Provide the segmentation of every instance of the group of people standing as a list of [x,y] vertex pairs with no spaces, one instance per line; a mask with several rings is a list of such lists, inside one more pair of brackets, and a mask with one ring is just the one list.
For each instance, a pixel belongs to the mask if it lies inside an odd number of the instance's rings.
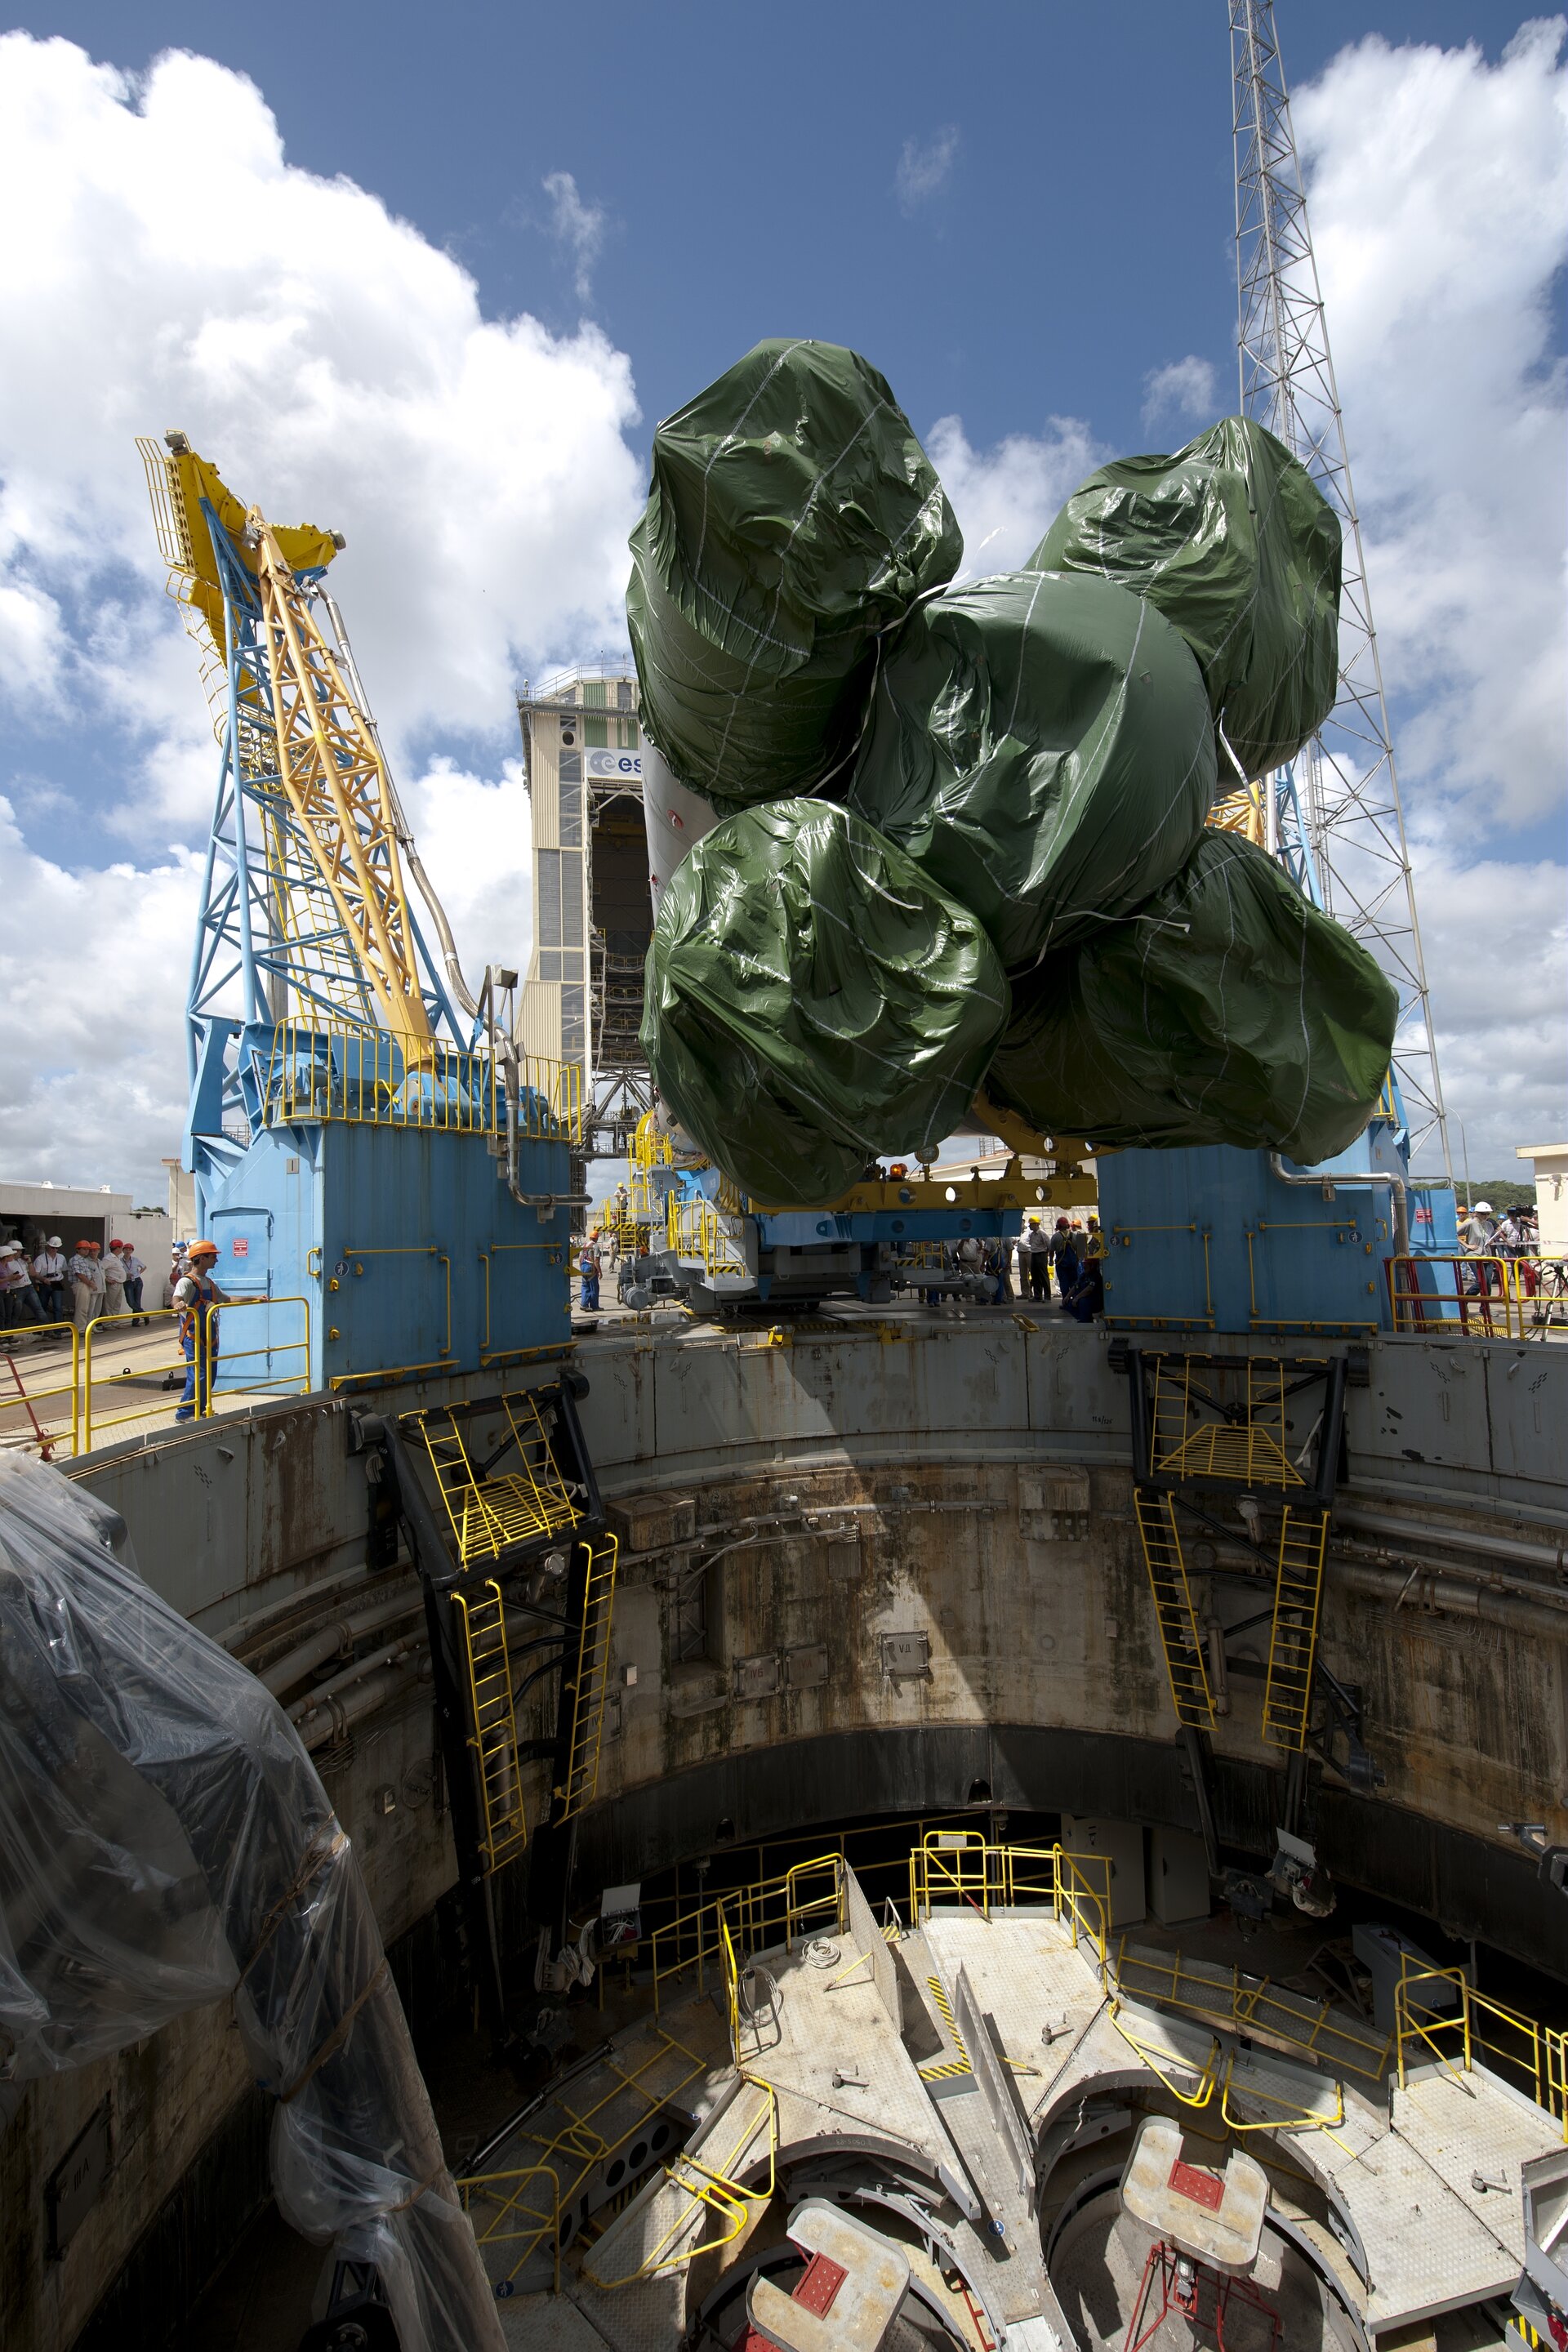
[[[1030,1213],[1018,1239],[989,1244],[972,1237],[958,1244],[956,1255],[959,1266],[993,1278],[992,1303],[1005,1303],[1016,1297],[1046,1305],[1055,1298],[1059,1307],[1085,1324],[1103,1309],[1103,1264],[1105,1243],[1098,1219],[1090,1215],[1084,1225],[1060,1215],[1049,1228],[1038,1213]],[[1016,1293],[1014,1288],[1014,1255],[1016,1259]]]
[[142,1309],[145,1266],[131,1243],[116,1238],[104,1250],[100,1242],[78,1239],[68,1258],[65,1255],[61,1235],[51,1235],[30,1261],[19,1242],[0,1243],[0,1307],[7,1331],[72,1321],[80,1332],[100,1317],[130,1315],[132,1325],[152,1320]]

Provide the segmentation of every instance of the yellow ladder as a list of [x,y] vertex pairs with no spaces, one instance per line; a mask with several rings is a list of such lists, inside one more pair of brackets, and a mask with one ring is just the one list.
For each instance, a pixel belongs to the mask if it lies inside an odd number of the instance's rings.
[[481,1842],[489,1875],[523,1847],[527,1835],[518,1756],[510,1667],[500,1586],[493,1580],[485,1580],[469,1592],[455,1591],[451,1596],[462,1628],[470,1703],[468,1744],[477,1757],[481,1820]]
[[[1189,1413],[1190,1367],[1184,1355],[1173,1359],[1163,1354],[1155,1358],[1149,1470],[1155,1473],[1174,1471],[1179,1475],[1184,1471]],[[1136,1465],[1134,1475],[1143,1475],[1143,1465]]]
[[569,1688],[572,1704],[565,1777],[554,1792],[559,1803],[557,1822],[565,1822],[594,1801],[596,1787],[609,1666],[614,1598],[619,1542],[608,1534],[590,1548],[584,1591],[583,1612],[575,1668]]
[[1263,1737],[1268,1743],[1291,1752],[1304,1748],[1308,1727],[1329,1521],[1327,1512],[1293,1510],[1287,1505],[1282,1515],[1278,1570],[1263,1710]]
[[1202,1640],[1195,1620],[1172,1498],[1169,1495],[1135,1488],[1134,1497],[1139,1530],[1157,1615],[1173,1698],[1180,1724],[1212,1729],[1214,1717]]

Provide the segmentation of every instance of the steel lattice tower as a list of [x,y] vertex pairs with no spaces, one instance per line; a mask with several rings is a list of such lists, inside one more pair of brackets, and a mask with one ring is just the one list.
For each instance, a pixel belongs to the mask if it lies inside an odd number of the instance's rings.
[[1322,906],[1371,950],[1399,992],[1399,1019],[1394,1051],[1394,1088],[1413,1152],[1436,1137],[1447,1175],[1452,1174],[1420,932],[1358,513],[1271,0],[1228,0],[1233,79],[1241,412],[1258,418],[1302,460],[1340,519],[1343,540],[1339,697],[1329,720],[1289,769],[1277,775],[1268,808],[1269,841]]

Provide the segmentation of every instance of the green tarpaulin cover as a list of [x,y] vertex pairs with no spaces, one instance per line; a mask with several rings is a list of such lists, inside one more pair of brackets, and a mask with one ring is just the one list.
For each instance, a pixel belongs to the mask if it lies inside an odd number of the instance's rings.
[[982,925],[859,818],[832,802],[776,801],[730,817],[696,845],[666,888],[648,953],[642,1040],[660,1095],[709,1158],[759,1202],[780,1205],[821,1203],[843,1193],[876,1153],[926,1155],[963,1120],[1008,1015],[1009,987]]
[[646,729],[673,771],[691,787],[729,806],[815,788],[847,760],[858,740],[879,631],[900,618],[916,597],[951,579],[962,553],[962,534],[935,474],[883,377],[857,353],[827,342],[765,341],[656,431],[648,505],[634,533],[627,614]]
[[1102,927],[1104,918],[1129,912],[1181,867],[1197,844],[1216,785],[1214,725],[1199,669],[1181,635],[1149,602],[1101,579],[1032,571],[991,577],[932,599],[915,611],[884,647],[867,734],[847,802],[907,851],[926,874],[979,916],[1009,971]]
[[1241,765],[1252,779],[1292,758],[1329,715],[1337,696],[1341,546],[1340,523],[1301,464],[1255,420],[1235,416],[1223,420],[1176,454],[1133,457],[1100,467],[1075,491],[1030,561],[1035,567],[1102,575],[1148,597],[1186,637],[1201,666],[1214,709]]
[[1016,988],[1013,1019],[985,1080],[986,1092],[1042,1131],[1080,1135],[1105,1145],[1274,1147],[1309,1166],[1346,1148],[1376,1108],[1389,1064],[1396,1014],[1396,993],[1371,957],[1347,932],[1314,908],[1264,851],[1236,834],[1208,831],[1183,873],[1154,896],[1141,918],[1113,928],[1091,943],[1048,957]]

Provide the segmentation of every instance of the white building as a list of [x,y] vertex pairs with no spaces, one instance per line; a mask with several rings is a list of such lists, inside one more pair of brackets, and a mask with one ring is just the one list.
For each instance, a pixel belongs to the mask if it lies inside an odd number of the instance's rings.
[[647,1067],[638,1041],[643,999],[643,966],[651,929],[647,842],[642,804],[643,763],[636,677],[628,670],[581,667],[551,677],[518,700],[532,827],[534,937],[521,1006],[520,1042],[525,1053],[577,1066],[591,1150],[623,1154],[632,1128],[651,1101]]
[[1516,1148],[1516,1158],[1533,1162],[1539,1220],[1539,1246],[1542,1256],[1559,1258],[1568,1256],[1568,1141]]

